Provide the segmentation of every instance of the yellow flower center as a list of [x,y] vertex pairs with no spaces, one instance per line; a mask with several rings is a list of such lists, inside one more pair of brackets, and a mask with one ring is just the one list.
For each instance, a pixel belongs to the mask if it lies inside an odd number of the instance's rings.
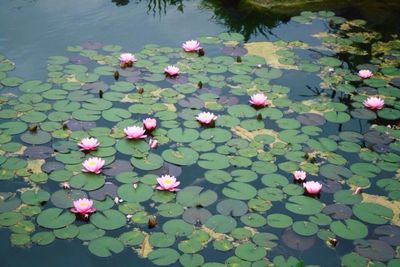
[[82,207],[87,207],[88,205],[89,204],[85,202],[81,202],[79,205]]
[[172,180],[170,179],[166,179],[163,181],[165,185],[166,183],[168,185],[172,183]]
[[89,161],[88,164],[90,166],[95,166],[96,164],[97,163],[93,161]]

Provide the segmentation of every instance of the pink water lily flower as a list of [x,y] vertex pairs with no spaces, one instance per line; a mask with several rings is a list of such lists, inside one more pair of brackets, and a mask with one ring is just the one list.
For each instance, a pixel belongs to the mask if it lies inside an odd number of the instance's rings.
[[363,70],[359,70],[357,74],[360,78],[366,79],[372,77],[373,75],[373,74],[370,70],[364,69]]
[[152,118],[147,118],[143,120],[143,124],[145,129],[149,131],[150,131],[156,128],[157,124],[157,123],[156,119]]
[[200,123],[205,124],[210,124],[217,119],[217,116],[210,112],[202,112],[198,114],[196,118]]
[[189,40],[182,44],[182,49],[183,47],[184,51],[189,52],[195,52],[199,50],[200,48],[201,50],[200,43],[196,40]]
[[147,135],[145,135],[145,129],[142,127],[136,126],[132,126],[124,129],[124,132],[127,138],[130,139],[142,139],[147,137]]
[[363,105],[368,108],[372,110],[379,110],[383,108],[384,104],[384,100],[378,97],[368,97],[367,99],[363,101]]
[[297,171],[293,172],[294,179],[298,181],[304,181],[306,178],[306,172],[304,171]]
[[171,192],[176,191],[178,191],[177,187],[181,184],[180,183],[174,176],[166,175],[162,175],[162,176],[157,178],[158,185],[156,188],[159,190],[166,190]]
[[81,215],[88,215],[96,211],[95,207],[94,209],[93,206],[93,201],[85,198],[82,198],[72,202],[74,207],[70,209],[72,213],[77,213]]
[[266,96],[262,93],[258,93],[253,95],[252,95],[249,101],[250,104],[256,107],[263,107],[267,105],[268,105],[267,96]]
[[303,183],[303,186],[306,192],[307,193],[312,195],[316,195],[320,193],[322,186],[322,184],[318,182],[312,181],[307,182]]
[[167,67],[164,70],[165,74],[171,77],[177,76],[180,72],[179,68],[175,66],[171,65]]
[[103,170],[100,169],[104,166],[105,162],[103,159],[97,157],[93,157],[86,160],[82,163],[83,167],[82,171],[85,172],[95,173],[98,174]]
[[133,63],[134,61],[135,63],[136,59],[134,55],[130,53],[122,53],[119,57],[120,66],[123,67],[131,67]]
[[85,138],[81,139],[77,146],[79,146],[81,151],[85,151],[96,150],[97,148],[100,144],[96,138],[88,137],[90,138]]

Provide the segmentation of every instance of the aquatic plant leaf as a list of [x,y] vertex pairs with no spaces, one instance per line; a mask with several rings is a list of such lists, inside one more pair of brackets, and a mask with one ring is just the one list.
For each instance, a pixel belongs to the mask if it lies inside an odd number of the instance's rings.
[[97,238],[91,241],[90,242],[88,246],[89,251],[93,254],[100,257],[107,257],[112,256],[113,253],[117,254],[118,253],[122,252],[124,248],[123,243],[117,239],[111,237],[105,236]]
[[179,259],[180,255],[176,250],[169,248],[161,248],[151,251],[148,255],[148,259],[150,260],[156,265],[162,266],[166,266],[170,265],[174,263]]
[[358,203],[360,204],[355,204],[353,207],[353,211],[354,215],[363,221],[372,224],[385,224],[389,221],[390,221],[393,216],[393,211],[390,209],[381,205],[373,203]]
[[123,227],[126,223],[126,219],[124,215],[120,212],[115,210],[105,210],[103,211],[99,211],[95,213],[90,216],[90,222],[97,227],[101,229],[108,230],[114,230]]
[[222,193],[226,196],[233,199],[243,200],[247,200],[251,199],[256,196],[257,192],[255,188],[252,186],[244,183],[238,182],[230,182],[224,189],[223,187]]
[[366,226],[362,223],[358,221],[351,219],[347,219],[343,221],[335,221],[331,223],[330,228],[331,231],[340,237],[348,240],[352,240],[361,239],[367,236],[368,234],[368,230]]
[[217,195],[214,191],[207,189],[209,190],[204,190],[204,188],[199,186],[188,186],[178,192],[176,199],[177,199],[177,203],[187,207],[192,207],[201,206],[205,207],[210,205],[216,201],[217,199]]
[[205,226],[211,229],[216,232],[221,233],[227,233],[231,231],[235,228],[236,228],[237,223],[235,219],[229,216],[221,215],[214,215],[210,217],[205,221]]
[[246,243],[244,243],[238,246],[235,250],[235,255],[246,261],[256,261],[261,259],[265,257],[266,255],[266,251],[265,249],[254,244],[250,242]]
[[51,229],[56,229],[64,227],[72,223],[75,219],[75,215],[67,211],[57,208],[51,208],[44,210],[39,214],[37,218],[37,222],[40,226]]

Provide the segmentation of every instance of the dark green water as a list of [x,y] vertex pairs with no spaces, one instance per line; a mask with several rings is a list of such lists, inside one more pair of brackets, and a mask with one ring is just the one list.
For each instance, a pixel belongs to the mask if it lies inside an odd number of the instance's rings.
[[[309,25],[302,25],[289,21],[290,17],[303,10],[296,10],[285,12],[255,12],[234,6],[221,5],[214,1],[71,1],[20,1],[1,1],[0,6],[0,53],[16,63],[17,68],[11,73],[27,80],[32,79],[45,80],[47,76],[46,58],[55,55],[64,55],[66,46],[95,42],[106,44],[117,44],[130,51],[139,51],[145,44],[157,44],[161,46],[179,47],[183,41],[201,36],[214,36],[225,31],[233,31],[243,33],[246,42],[283,40],[287,41],[300,40],[318,46],[320,42],[309,34],[329,29],[329,25],[322,21],[317,21]],[[28,248],[10,247],[9,230],[0,229],[1,267],[40,266],[70,266],[78,264],[82,266],[154,266],[149,260],[139,258],[129,249],[125,249],[122,253],[105,258],[96,257],[78,240],[69,241],[57,240],[47,247],[33,246]],[[338,6],[335,14],[349,19],[356,18],[365,19],[370,27],[382,33],[384,39],[399,33],[399,25],[396,21],[399,10],[397,5],[377,5],[371,2],[370,7],[353,5],[349,7]],[[340,257],[352,250],[353,244],[345,239],[336,250],[327,247],[322,240],[309,238],[306,242],[315,243],[312,249],[301,252],[282,246],[268,254],[269,260],[278,255],[292,255],[303,260],[308,264],[317,264],[321,266],[340,266]],[[290,71],[284,71],[284,75],[273,83],[292,88],[288,97],[293,100],[303,100],[311,98],[310,91],[304,91],[306,86],[313,88],[318,87],[320,81],[317,77]],[[369,125],[367,119],[356,123],[355,119],[352,123],[345,124],[344,129],[335,124],[327,125],[324,129],[324,136],[337,135],[343,130],[364,133]],[[207,261],[223,262],[227,254],[214,251],[210,243],[202,252]],[[353,68],[364,61],[366,57],[343,58]],[[202,176],[201,170],[184,167],[182,172],[197,176]],[[14,190],[9,185],[0,180],[0,191]],[[268,213],[284,211],[284,205],[277,204]],[[332,203],[332,195],[321,195],[321,202]],[[212,48],[206,52],[211,56],[218,55],[220,50]],[[221,189],[204,181],[200,185],[216,190]],[[302,57],[311,58],[317,56],[312,52],[308,52]],[[356,162],[350,155],[342,153],[351,162]],[[368,193],[381,193],[380,189],[374,188]],[[241,96],[240,101],[245,103],[248,96]],[[183,181],[183,186],[191,185],[191,181]],[[382,176],[388,177],[393,174],[382,172]],[[340,94],[332,98],[339,102]],[[275,234],[280,235],[282,231],[274,229]],[[160,219],[159,226],[165,221]],[[372,8],[380,12],[371,12]],[[263,186],[258,182],[255,186]],[[275,127],[274,122],[268,121]]]

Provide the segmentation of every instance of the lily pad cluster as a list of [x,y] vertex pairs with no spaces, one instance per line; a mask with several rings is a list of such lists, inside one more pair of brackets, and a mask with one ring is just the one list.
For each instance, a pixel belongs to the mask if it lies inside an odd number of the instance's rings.
[[[294,266],[320,264],[314,258],[296,259],[297,251],[323,251],[329,255],[340,255],[342,266],[395,266],[398,261],[395,251],[400,244],[399,211],[400,188],[398,167],[400,162],[400,104],[399,40],[381,41],[378,33],[370,31],[363,20],[348,21],[328,11],[303,12],[290,23],[310,24],[322,21],[329,25],[329,31],[312,33],[316,42],[309,44],[294,40],[243,44],[244,37],[237,33],[222,33],[217,36],[203,36],[198,38],[206,54],[185,52],[179,47],[165,47],[150,43],[134,55],[137,60],[132,67],[119,68],[118,56],[125,51],[120,45],[104,45],[92,42],[68,47],[64,55],[50,57],[47,62],[48,77],[45,81],[29,80],[13,76],[14,63],[0,55],[0,183],[14,190],[0,193],[0,226],[10,228],[10,243],[17,246],[48,245],[58,239],[77,239],[88,243],[88,250],[96,256],[107,257],[132,248],[136,254],[162,266],[178,263],[184,266]],[[139,124],[147,117],[156,117],[159,126],[150,134],[159,144],[158,148],[150,148],[149,139],[131,140],[124,138],[123,128]],[[302,185],[294,181],[292,173],[298,169],[307,172],[307,178],[323,184],[321,195],[314,197],[305,194]],[[70,211],[73,201],[81,198],[93,199],[96,212],[82,222]],[[156,178],[164,173],[176,176],[181,182],[179,192],[158,191]],[[101,174],[83,173],[81,163],[90,157],[100,157],[106,161]],[[363,107],[362,102],[370,95],[378,95],[385,100],[384,108],[376,112]],[[312,77],[319,81],[315,89],[299,82],[296,89],[284,85],[286,75],[292,79]],[[96,150],[85,153],[79,150],[76,143],[88,136],[97,138],[100,144]],[[195,116],[203,111],[212,112],[218,116],[213,126],[200,125]],[[261,108],[252,107],[248,102],[250,95],[264,93],[271,104]],[[169,65],[179,66],[180,74],[175,77],[165,77],[164,68]],[[369,69],[374,75],[366,80],[355,75],[359,69]],[[345,61],[337,53],[358,57],[356,66]],[[204,255],[211,250],[219,256],[214,259]],[[372,55],[367,62],[363,56],[370,51]],[[292,97],[300,92],[304,97]]]

